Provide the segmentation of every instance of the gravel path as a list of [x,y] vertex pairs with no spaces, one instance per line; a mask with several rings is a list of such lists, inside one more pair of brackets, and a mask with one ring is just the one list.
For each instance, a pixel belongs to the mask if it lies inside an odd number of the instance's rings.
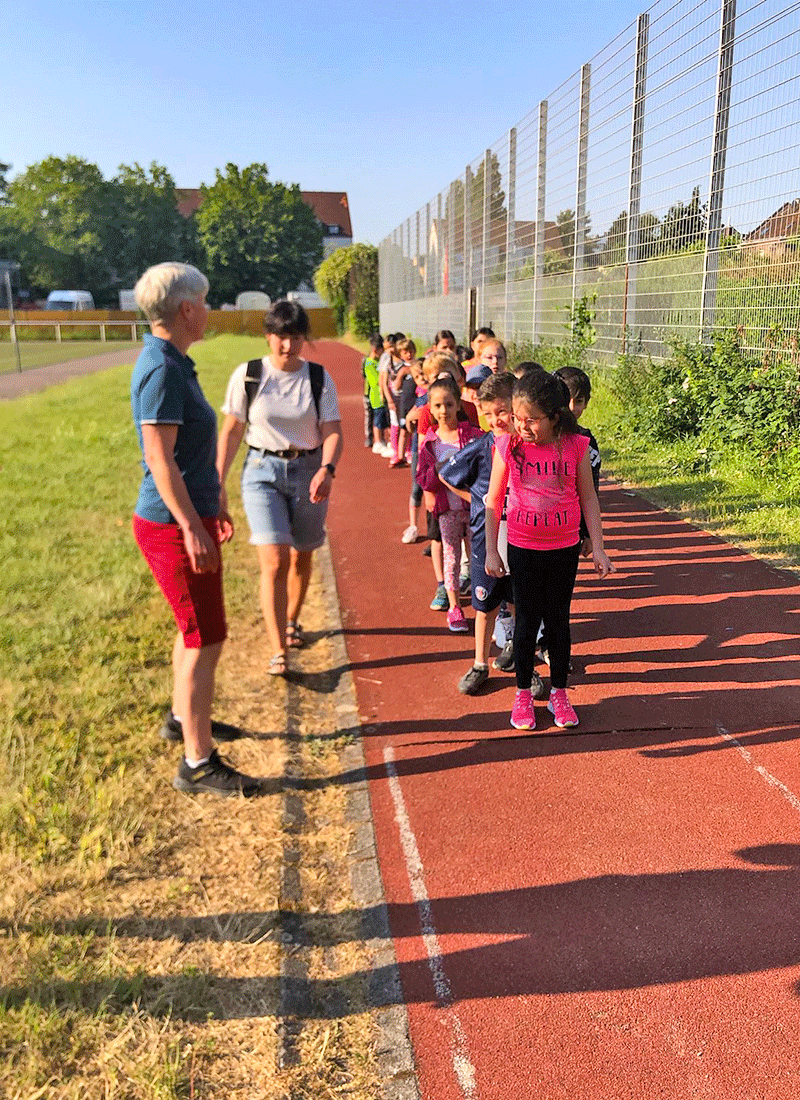
[[10,373],[0,376],[0,399],[9,400],[23,395],[41,391],[51,386],[79,376],[97,372],[110,367],[127,363],[133,364],[138,353],[136,349],[111,352],[19,372]]

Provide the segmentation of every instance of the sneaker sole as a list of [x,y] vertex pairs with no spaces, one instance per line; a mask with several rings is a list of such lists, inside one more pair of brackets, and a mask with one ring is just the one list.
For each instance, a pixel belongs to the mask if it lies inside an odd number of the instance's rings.
[[225,789],[194,785],[178,776],[173,779],[172,786],[178,791],[192,795],[205,794],[211,794],[220,797],[234,797],[241,796],[245,798],[255,797],[259,793],[260,787],[249,787],[230,789]]
[[468,633],[469,629],[468,625],[452,625],[448,624],[448,628],[450,632],[457,633]]
[[512,719],[510,719],[510,726],[518,730],[535,730],[536,727],[535,724],[523,724],[516,722]]

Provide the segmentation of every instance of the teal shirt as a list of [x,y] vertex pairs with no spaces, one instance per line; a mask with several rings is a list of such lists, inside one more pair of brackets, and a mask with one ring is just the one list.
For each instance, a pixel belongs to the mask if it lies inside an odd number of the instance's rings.
[[[220,485],[216,467],[217,419],[214,410],[202,392],[192,359],[183,355],[169,342],[151,334],[144,334],[144,347],[137,360],[131,380],[131,406],[140,446],[144,454],[142,424],[178,425],[174,456],[192,503],[201,518],[212,518],[218,516]],[[176,523],[157,490],[151,472],[143,457],[142,464],[144,474],[135,511],[141,518],[160,523]]]

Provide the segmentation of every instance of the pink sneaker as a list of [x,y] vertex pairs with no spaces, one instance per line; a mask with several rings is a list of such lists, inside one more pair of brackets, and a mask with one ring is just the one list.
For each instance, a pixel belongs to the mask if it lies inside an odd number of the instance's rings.
[[551,689],[548,705],[548,709],[553,715],[556,726],[561,728],[578,726],[579,722],[577,714],[570,703],[565,689]]
[[449,610],[447,614],[447,623],[450,631],[459,633],[468,632],[469,628],[468,623],[459,606]]
[[535,729],[536,723],[531,690],[517,690],[515,697],[510,720],[511,726],[517,729],[530,730]]

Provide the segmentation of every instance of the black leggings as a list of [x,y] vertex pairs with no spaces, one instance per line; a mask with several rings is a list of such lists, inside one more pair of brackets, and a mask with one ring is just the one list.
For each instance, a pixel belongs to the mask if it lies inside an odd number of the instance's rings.
[[561,549],[535,550],[508,545],[508,558],[515,605],[514,654],[517,689],[530,689],[534,665],[536,643],[540,625],[543,621],[548,646],[551,688],[566,688],[570,657],[571,641],[569,620],[571,599],[577,571],[580,547],[579,541],[575,546]]

